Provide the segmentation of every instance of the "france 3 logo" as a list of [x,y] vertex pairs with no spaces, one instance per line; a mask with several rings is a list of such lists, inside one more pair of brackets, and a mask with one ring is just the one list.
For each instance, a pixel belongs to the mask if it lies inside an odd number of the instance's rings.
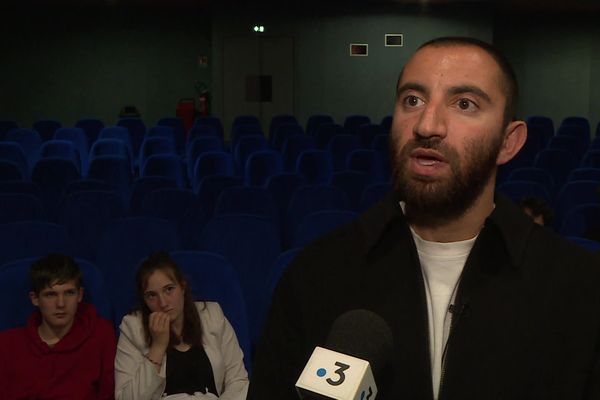
[[[344,383],[346,379],[345,371],[349,369],[350,365],[343,363],[338,361],[333,364],[338,368],[333,371],[335,378],[327,377],[327,368],[321,368],[317,369],[316,374],[319,378],[324,378],[327,383],[332,386],[338,386]],[[373,396],[373,391],[371,385],[366,389],[361,390],[359,400],[371,400]]]
[[377,392],[369,362],[348,355],[317,347],[314,351],[296,385],[300,389],[319,394],[336,400],[374,400]]

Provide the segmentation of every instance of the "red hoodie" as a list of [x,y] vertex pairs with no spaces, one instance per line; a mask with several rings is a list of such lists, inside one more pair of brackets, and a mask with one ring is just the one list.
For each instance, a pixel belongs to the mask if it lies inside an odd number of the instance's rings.
[[16,328],[0,332],[0,400],[32,399],[41,400],[58,399],[63,400],[114,399],[114,360],[116,345],[113,327],[109,322],[99,317],[91,304],[80,303],[72,328],[64,337],[51,348],[39,338],[38,327],[41,322],[41,315],[38,310],[32,314],[26,327]]

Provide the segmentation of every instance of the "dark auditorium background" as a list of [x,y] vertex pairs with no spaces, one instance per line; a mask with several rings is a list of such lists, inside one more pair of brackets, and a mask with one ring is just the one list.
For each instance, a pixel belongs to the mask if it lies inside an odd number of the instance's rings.
[[[520,115],[549,115],[557,125],[565,116],[578,115],[589,118],[594,128],[600,116],[600,27],[597,23],[600,6],[594,0],[562,1],[488,1],[460,2],[445,0],[334,1],[280,2],[161,0],[101,0],[73,1],[32,1],[4,3],[0,28],[0,94],[0,118],[17,120],[21,126],[30,126],[36,120],[44,118],[58,119],[66,126],[81,118],[91,116],[113,124],[122,105],[135,105],[145,120],[154,121],[173,113],[178,99],[196,96],[195,85],[203,82],[211,92],[211,113],[222,119],[224,127],[230,126],[234,116],[241,114],[260,114],[266,126],[271,116],[280,113],[292,113],[303,123],[311,114],[328,113],[337,121],[351,114],[365,114],[377,121],[391,113],[394,99],[393,87],[401,66],[418,45],[431,38],[443,35],[467,35],[491,41],[506,53],[516,70],[522,89]],[[235,91],[243,86],[243,75],[273,73],[273,102],[260,104],[246,102]],[[368,57],[348,57],[349,43],[369,43]],[[385,33],[403,33],[404,47],[384,47]],[[257,36],[251,29],[256,24],[265,26],[265,32]],[[200,56],[207,56],[207,66],[199,66]]]

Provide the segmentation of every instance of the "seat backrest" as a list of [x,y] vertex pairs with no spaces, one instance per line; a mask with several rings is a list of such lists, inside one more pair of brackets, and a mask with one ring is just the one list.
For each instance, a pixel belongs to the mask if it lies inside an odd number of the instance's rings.
[[82,167],[81,157],[79,152],[74,143],[68,140],[62,140],[52,139],[43,143],[40,150],[40,159],[49,158],[58,158],[72,161],[81,175]]
[[382,119],[380,125],[382,126],[382,130],[384,134],[388,134],[391,133],[391,129],[393,122],[393,116],[389,115],[382,117]]
[[0,142],[0,160],[6,160],[11,161],[18,165],[22,172],[23,176],[29,178],[29,168],[26,156],[22,148],[18,143],[12,142]]
[[364,124],[359,126],[356,130],[360,140],[360,144],[362,148],[371,148],[373,140],[377,135],[386,134],[383,129],[381,125],[368,123],[370,124]]
[[194,191],[197,195],[201,205],[205,211],[207,216],[212,216],[214,212],[216,202],[218,197],[225,188],[242,185],[242,181],[239,177],[228,175],[208,175],[198,182],[197,188]]
[[0,225],[0,264],[23,258],[32,257],[39,257],[51,253],[57,253],[72,254],[72,243],[64,226],[42,221],[20,221]]
[[260,216],[271,220],[278,224],[277,207],[269,191],[261,187],[253,186],[231,186],[233,187],[224,188],[217,198],[215,205],[214,215],[229,214],[248,214]]
[[577,168],[571,171],[568,177],[567,181],[584,180],[595,180],[600,182],[600,166],[598,167],[587,167]]
[[[195,119],[194,123],[194,127],[199,126],[209,126],[213,127],[216,133],[222,138],[224,137],[224,133],[222,123],[218,117],[210,116],[200,116]],[[191,134],[189,138],[191,138]]]
[[185,127],[182,119],[178,117],[164,117],[159,120],[156,125],[159,126],[166,126],[170,127],[175,138],[175,142],[179,153],[183,152],[185,147],[186,135]]
[[300,222],[307,215],[319,211],[335,210],[348,211],[351,209],[349,200],[345,192],[338,187],[326,185],[306,185],[297,189],[291,197],[286,216],[284,235],[284,244],[287,248],[291,244],[291,240]]
[[582,159],[581,166],[583,167],[587,167],[600,168],[600,148],[597,150],[588,150],[584,155]]
[[141,145],[146,133],[146,127],[144,122],[141,118],[128,117],[124,118],[120,118],[116,125],[127,128],[130,134],[131,140],[132,150],[134,158],[138,156]]
[[551,138],[548,144],[547,149],[564,149],[568,151],[572,154],[575,159],[576,164],[579,164],[582,155],[584,151],[585,146],[581,138],[576,136],[562,135],[558,135]]
[[53,140],[66,140],[72,142],[78,153],[81,161],[82,173],[86,173],[88,167],[89,149],[89,145],[87,136],[83,129],[79,128],[60,128],[56,130]]
[[332,137],[327,148],[332,157],[334,171],[341,171],[346,169],[347,165],[346,161],[349,154],[360,147],[360,141],[358,135],[350,135],[344,134],[342,135],[336,135]]
[[224,214],[211,218],[203,229],[199,240],[198,249],[219,254],[229,261],[238,274],[243,289],[249,317],[251,342],[255,345],[258,341],[262,328],[259,317],[264,314],[263,306],[264,286],[271,266],[281,251],[280,241],[278,228],[273,222],[257,216],[238,214]]
[[304,177],[305,181],[309,184],[328,184],[331,178],[333,167],[331,156],[329,151],[312,149],[303,151],[298,157],[296,167],[296,172]]
[[283,160],[279,152],[272,150],[263,150],[252,153],[247,159],[244,170],[244,184],[248,186],[261,186],[265,185],[268,178],[283,172]]
[[292,135],[286,139],[283,146],[282,155],[284,162],[284,169],[289,172],[293,172],[295,171],[297,159],[302,151],[312,149],[316,149],[316,141],[314,137],[306,135]]
[[557,216],[556,223],[557,223],[556,227],[560,229],[563,224],[567,213],[576,206],[584,204],[597,204],[599,201],[598,189],[600,186],[600,182],[593,180],[583,180],[581,181],[570,181],[565,183],[560,189],[557,194],[554,206]]
[[115,315],[115,321],[120,322],[123,316],[136,305],[135,274],[140,262],[150,254],[159,250],[170,251],[182,250],[181,243],[176,226],[173,222],[161,219],[141,217],[130,217],[113,220],[109,223],[98,245],[97,260],[96,264],[103,274],[106,280],[111,282],[111,290],[110,297],[114,307]]
[[21,221],[42,221],[47,220],[47,215],[42,201],[37,197],[31,194],[23,193],[0,193],[0,223],[7,223]]
[[566,212],[560,232],[564,236],[572,236],[585,237],[589,229],[600,227],[600,204],[596,203],[585,203],[573,207],[568,211]]
[[198,198],[191,190],[176,188],[162,188],[151,191],[144,196],[141,206],[140,213],[142,216],[166,219],[179,223],[181,223],[187,214],[188,210],[193,207],[196,207],[199,202]]
[[365,115],[351,115],[347,116],[344,122],[344,131],[348,134],[357,134],[359,126],[366,124],[372,123],[369,117]]
[[373,183],[367,186],[364,190],[360,198],[358,210],[361,212],[366,210],[378,201],[383,198],[392,191],[392,184],[385,182],[381,182],[379,183]]
[[175,154],[156,154],[148,157],[141,168],[140,177],[157,176],[162,176],[174,180],[179,188],[183,189],[188,185],[186,185],[183,162],[180,156]]
[[254,136],[250,135],[239,138],[236,145],[234,149],[234,159],[236,166],[238,174],[243,175],[244,168],[247,160],[250,155],[254,152],[268,149],[267,148],[267,143],[266,139],[262,136]]
[[61,122],[54,120],[39,120],[33,123],[32,128],[39,133],[42,140],[43,141],[51,140],[53,137],[56,130],[62,127]]
[[18,129],[19,127],[17,122],[13,120],[0,120],[0,139],[3,139],[6,133],[14,129]]
[[359,217],[357,213],[349,211],[329,210],[327,211],[320,211],[306,215],[300,222],[292,237],[291,248],[296,248],[303,247],[319,237],[324,235],[343,225],[347,224]]
[[218,136],[200,136],[193,139],[188,145],[186,155],[187,169],[188,177],[193,181],[193,170],[198,157],[201,153],[212,151],[225,151],[224,143],[222,138]]
[[[316,129],[315,133],[316,145],[319,149],[324,149],[328,147],[332,139],[337,136],[345,134],[345,130],[341,125],[335,124],[324,123],[319,125]],[[351,136],[356,136],[355,134]]]
[[119,156],[99,156],[91,160],[88,176],[90,178],[100,180],[107,183],[113,191],[117,192],[122,199],[124,207],[128,208],[128,203],[131,190],[132,178],[131,164],[125,159]]
[[281,152],[285,141],[289,136],[296,135],[304,135],[304,130],[300,125],[296,124],[283,124],[278,126],[274,132],[269,138],[269,143],[274,150]]
[[560,149],[544,149],[539,152],[536,157],[533,166],[539,168],[546,170],[552,174],[555,184],[560,187],[565,181],[571,171],[578,165],[573,155],[569,151]]
[[386,169],[386,165],[382,155],[374,150],[364,149],[358,149],[349,153],[346,160],[346,168],[349,170],[353,170],[363,172],[369,174],[374,182],[379,181],[386,181],[389,173]]
[[75,127],[83,129],[87,137],[88,142],[89,146],[97,140],[101,130],[105,127],[104,122],[98,119],[89,118],[87,119],[82,119],[76,122]]
[[192,186],[194,191],[197,192],[199,184],[206,176],[217,175],[234,176],[234,164],[233,159],[230,153],[216,151],[218,152],[206,152],[201,154],[196,161],[194,168],[193,178],[193,182]]
[[[173,138],[168,136],[153,136],[151,137],[146,137],[143,142],[139,153],[139,157],[138,164],[141,168],[149,157],[153,155],[166,154],[174,155],[177,154],[176,147]],[[162,128],[171,129],[166,127]]]
[[330,184],[333,186],[338,187],[344,191],[348,197],[352,210],[358,210],[362,194],[365,189],[372,181],[370,176],[363,172],[347,170],[349,171],[343,171],[335,172],[332,176]]
[[129,214],[132,216],[140,215],[141,211],[141,207],[145,197],[149,193],[156,190],[166,188],[176,188],[176,182],[173,180],[165,177],[155,176],[148,177],[139,177],[133,182],[129,204]]
[[39,158],[39,154],[42,141],[41,137],[36,130],[19,128],[20,129],[13,129],[5,134],[5,141],[18,143],[21,147],[27,159],[30,172],[35,163]]
[[174,142],[175,151],[179,154],[183,154],[184,147],[185,141],[185,134],[183,130],[183,124],[181,127],[181,131],[177,130],[173,127],[168,125],[157,125],[149,128],[144,139],[145,140],[152,137],[160,137],[169,138]]
[[[113,126],[111,127],[106,127],[101,130],[99,135],[99,139],[114,139],[119,140],[123,142],[127,148],[129,153],[129,158],[133,166],[134,154],[132,141],[131,136],[127,128],[119,126]],[[108,155],[107,153],[103,155]]]
[[306,134],[313,136],[316,134],[317,129],[321,124],[326,123],[334,124],[335,122],[333,118],[329,115],[321,114],[313,115],[308,118],[306,128]]
[[293,124],[297,125],[298,123],[297,119],[293,115],[285,114],[281,114],[272,117],[269,128],[269,138],[271,139],[274,135],[277,130],[281,125],[288,124]]
[[108,225],[112,220],[124,217],[126,213],[121,197],[115,191],[95,190],[79,191],[65,196],[58,214],[58,222],[67,228],[68,234],[72,239],[75,255],[91,260],[96,260],[98,245]]
[[547,203],[551,203],[551,197],[544,185],[538,182],[530,181],[522,181],[512,180],[500,184],[497,188],[498,191],[503,193],[509,197],[515,204],[519,204],[524,198],[528,197],[541,198]]

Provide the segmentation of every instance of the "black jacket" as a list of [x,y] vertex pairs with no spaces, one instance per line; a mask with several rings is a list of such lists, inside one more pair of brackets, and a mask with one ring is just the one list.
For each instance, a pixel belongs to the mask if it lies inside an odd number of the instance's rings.
[[[439,399],[448,399],[600,399],[600,261],[592,255],[535,224],[507,199],[497,196],[495,209],[485,223],[467,260],[458,289],[456,303],[465,304],[464,313],[456,320],[448,341],[443,381]],[[380,393],[376,399],[432,399],[427,311],[423,280],[415,245],[397,200],[391,196],[377,204],[354,222],[312,243],[299,254],[283,276],[275,293],[271,310],[255,360],[248,398],[252,400],[279,399],[298,399],[293,386],[315,346],[324,344],[332,323],[339,315],[348,310],[364,308],[381,315],[391,328],[394,339],[392,362],[376,379]]]

